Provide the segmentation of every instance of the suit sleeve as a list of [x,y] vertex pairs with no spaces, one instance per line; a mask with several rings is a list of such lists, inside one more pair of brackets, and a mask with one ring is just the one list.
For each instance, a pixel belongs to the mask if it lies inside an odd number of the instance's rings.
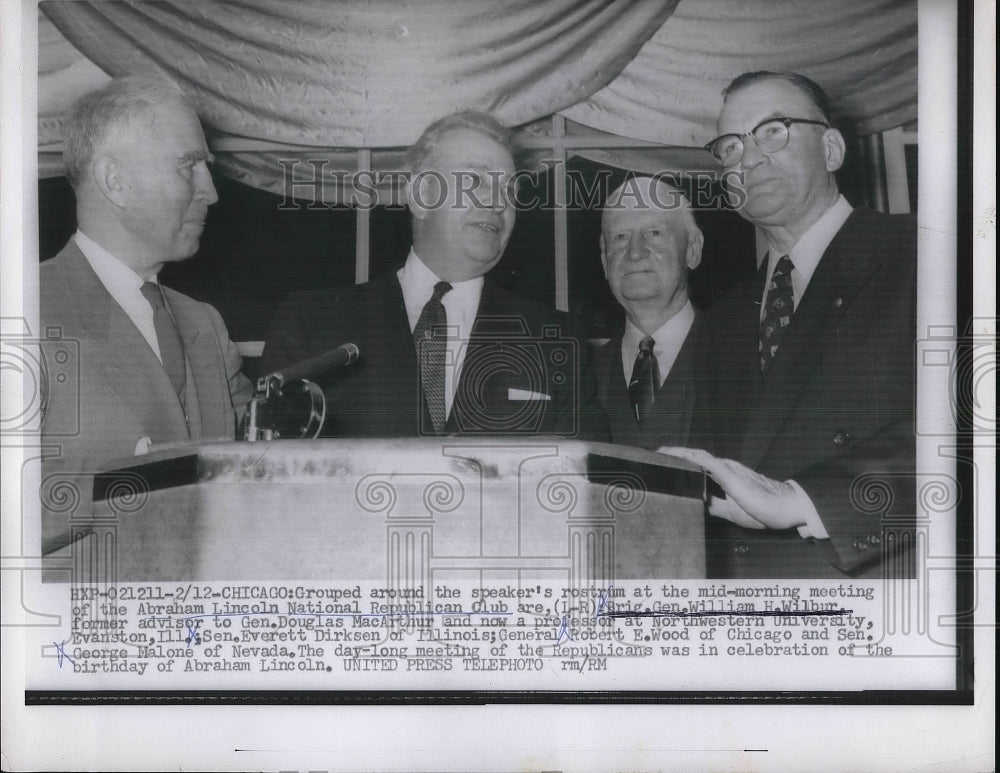
[[840,437],[843,446],[827,458],[796,473],[793,478],[810,497],[827,532],[836,556],[833,564],[845,571],[852,571],[882,556],[882,543],[886,536],[912,530],[916,510],[915,359],[916,319],[915,232],[903,230],[894,241],[893,261],[886,264],[896,283],[896,293],[880,293],[879,314],[866,324],[882,339],[881,355],[853,361],[855,370],[849,382],[858,383],[869,373],[880,373],[882,398],[859,399],[857,414],[874,424],[863,438]]
[[812,500],[826,529],[836,556],[835,565],[845,571],[852,571],[882,556],[881,544],[886,534],[887,520],[904,529],[911,528],[916,505],[915,448],[914,425],[912,421],[903,421],[884,428],[847,456],[809,468],[794,478]]

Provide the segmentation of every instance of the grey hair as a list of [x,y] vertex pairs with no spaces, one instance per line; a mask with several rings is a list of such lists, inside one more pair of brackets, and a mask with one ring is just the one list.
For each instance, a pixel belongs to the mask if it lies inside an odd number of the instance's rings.
[[467,129],[485,136],[497,142],[513,155],[514,145],[511,131],[488,113],[470,110],[452,114],[439,119],[428,126],[414,144],[408,149],[405,159],[406,166],[411,175],[424,171],[429,159],[433,154],[442,137],[448,132],[458,129]]
[[[623,200],[628,198],[646,207],[676,213],[688,234],[701,233],[693,215],[691,203],[683,191],[665,180],[662,176],[635,175],[630,174],[623,183],[613,190],[606,199],[602,213],[602,232],[605,226],[606,212],[624,207]],[[658,193],[661,189],[668,192],[664,200]]]
[[93,162],[95,155],[114,132],[120,131],[158,106],[171,101],[178,101],[195,111],[194,103],[177,84],[161,75],[146,74],[118,77],[99,89],[86,94],[74,103],[62,124],[64,142],[63,159],[67,178],[75,189],[86,179],[87,170]]

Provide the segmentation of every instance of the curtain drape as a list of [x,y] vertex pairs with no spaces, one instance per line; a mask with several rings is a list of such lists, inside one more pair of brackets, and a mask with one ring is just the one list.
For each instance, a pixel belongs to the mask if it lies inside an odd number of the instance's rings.
[[703,145],[714,136],[714,122],[722,103],[722,90],[736,75],[753,70],[796,71],[821,83],[831,100],[835,122],[863,135],[882,131],[917,120],[917,6],[915,0],[840,0],[833,2],[802,0],[683,0],[670,18],[645,45],[614,81],[578,104],[561,111],[567,118],[604,131],[670,145]]
[[670,15],[679,0],[433,0],[416,3],[409,0],[306,0],[289,4],[269,0],[178,2],[85,2],[54,0],[41,5],[55,24],[81,52],[113,76],[157,67],[200,96],[208,124],[225,133],[295,144],[346,147],[381,147],[410,145],[430,121],[465,107],[490,111],[508,125],[522,124],[581,101],[610,82]]
[[[917,13],[915,0],[725,0],[425,0],[354,0],[281,3],[271,0],[178,2],[47,0],[39,5],[55,26],[40,18],[40,145],[59,142],[58,117],[73,96],[111,76],[159,68],[199,96],[208,133],[317,147],[311,152],[219,152],[219,171],[255,187],[283,194],[285,171],[292,160],[318,162],[296,167],[308,182],[321,167],[324,186],[296,186],[296,196],[341,203],[344,175],[356,169],[356,148],[371,148],[373,169],[391,169],[400,159],[394,150],[412,142],[427,123],[446,113],[465,108],[488,110],[512,127],[554,114],[598,131],[683,148],[676,150],[577,150],[590,159],[638,169],[689,168],[710,163],[707,154],[693,150],[711,139],[724,85],[739,72],[755,69],[797,70],[817,79],[829,91],[837,118],[862,134],[879,131],[916,120]],[[43,156],[41,174],[59,173],[58,156]]]
[[[38,56],[38,143],[40,148],[59,143],[61,139],[60,120],[66,109],[78,96],[104,84],[109,76],[88,59],[66,39],[46,16],[40,12],[38,20],[39,49]],[[39,156],[39,176],[47,177],[60,175],[64,172],[59,154],[41,152]]]

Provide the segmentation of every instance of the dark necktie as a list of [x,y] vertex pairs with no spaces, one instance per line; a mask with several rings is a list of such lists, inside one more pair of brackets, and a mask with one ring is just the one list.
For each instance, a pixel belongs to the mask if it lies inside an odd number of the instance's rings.
[[760,327],[758,348],[761,373],[765,374],[772,362],[779,347],[783,331],[790,323],[794,310],[794,300],[791,273],[794,266],[787,254],[779,260],[772,274],[766,296]]
[[640,343],[638,352],[633,367],[628,389],[630,402],[637,421],[642,424],[653,405],[660,385],[660,379],[657,359],[654,352],[655,340],[647,335]]
[[184,388],[186,371],[183,343],[178,331],[164,301],[160,287],[157,283],[145,282],[140,291],[153,308],[154,316],[154,326],[163,366],[176,392],[180,396]]
[[443,433],[446,421],[445,384],[445,368],[447,341],[447,315],[441,299],[452,287],[449,283],[441,281],[435,285],[432,296],[423,309],[413,332],[423,393],[436,435]]

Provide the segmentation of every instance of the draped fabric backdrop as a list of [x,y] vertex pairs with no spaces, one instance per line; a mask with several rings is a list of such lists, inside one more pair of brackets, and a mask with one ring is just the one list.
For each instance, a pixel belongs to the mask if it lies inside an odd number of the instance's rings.
[[[711,164],[706,152],[694,150],[712,138],[723,87],[738,73],[754,69],[796,70],[814,78],[829,91],[837,119],[862,134],[881,131],[916,120],[917,16],[915,0],[841,0],[832,4],[805,0],[438,0],[353,0],[280,3],[273,0],[174,2],[48,0],[41,3],[40,38],[39,137],[42,175],[61,173],[56,155],[46,156],[44,146],[59,143],[58,119],[73,97],[111,76],[159,69],[198,97],[209,136],[233,136],[303,146],[302,151],[219,152],[219,170],[257,188],[283,193],[281,159],[323,159],[327,186],[296,188],[296,196],[341,201],[344,173],[356,170],[358,148],[371,148],[373,169],[399,169],[399,149],[411,143],[431,120],[466,107],[492,112],[509,126],[522,126],[559,113],[575,126],[681,148],[678,152],[580,151],[591,159],[629,168],[694,168]],[[315,165],[297,167],[305,179],[313,179]]]

